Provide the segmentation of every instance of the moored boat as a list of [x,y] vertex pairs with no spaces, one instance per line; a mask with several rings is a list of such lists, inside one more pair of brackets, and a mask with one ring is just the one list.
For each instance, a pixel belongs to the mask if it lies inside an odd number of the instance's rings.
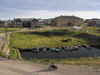
[[50,48],[50,50],[49,48],[50,52],[52,52],[57,48]]
[[43,48],[42,51],[45,52],[46,52],[46,48]]

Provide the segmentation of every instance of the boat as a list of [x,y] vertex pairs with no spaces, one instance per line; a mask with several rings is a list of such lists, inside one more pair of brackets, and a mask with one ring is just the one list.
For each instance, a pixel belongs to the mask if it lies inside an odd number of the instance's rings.
[[58,52],[59,52],[59,49],[56,49],[53,51]]
[[36,50],[32,49],[32,52],[37,53],[39,53],[39,49],[38,48],[34,49]]
[[43,48],[42,51],[45,52],[46,52],[46,48]]
[[71,47],[67,47],[67,51],[71,51],[73,49]]
[[80,48],[78,46],[74,46],[73,45],[72,50],[78,50]]
[[91,48],[88,44],[86,47],[86,48],[91,50]]
[[65,51],[67,51],[67,47],[63,47]]
[[50,48],[50,50],[49,48],[50,52],[52,52],[57,48]]
[[63,50],[62,47],[59,47],[59,51],[62,51]]

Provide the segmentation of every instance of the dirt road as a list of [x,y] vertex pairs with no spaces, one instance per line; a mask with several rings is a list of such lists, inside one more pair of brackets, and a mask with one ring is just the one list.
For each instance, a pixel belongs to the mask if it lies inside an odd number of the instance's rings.
[[0,57],[0,75],[100,75],[100,68],[95,68],[91,66],[78,66],[64,65],[60,65],[60,64],[56,66],[58,66],[58,70],[54,71],[50,71],[48,68],[49,65],[37,64],[32,63],[30,62],[17,60],[9,59],[5,60],[7,59],[3,58]]

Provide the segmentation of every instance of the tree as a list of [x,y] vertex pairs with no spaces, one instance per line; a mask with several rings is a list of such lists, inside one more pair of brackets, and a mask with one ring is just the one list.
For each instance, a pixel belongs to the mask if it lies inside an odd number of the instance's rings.
[[4,21],[0,20],[0,24],[4,24]]

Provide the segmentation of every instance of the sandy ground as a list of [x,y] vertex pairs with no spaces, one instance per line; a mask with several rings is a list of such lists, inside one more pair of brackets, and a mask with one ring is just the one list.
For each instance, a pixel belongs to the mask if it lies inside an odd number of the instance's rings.
[[24,61],[9,59],[1,58],[0,56],[0,75],[100,75],[100,68],[96,68],[92,66],[79,66],[67,65],[63,65],[57,64],[58,68],[58,70],[52,71],[48,69],[48,66],[50,65],[37,64],[31,63],[33,62]]

